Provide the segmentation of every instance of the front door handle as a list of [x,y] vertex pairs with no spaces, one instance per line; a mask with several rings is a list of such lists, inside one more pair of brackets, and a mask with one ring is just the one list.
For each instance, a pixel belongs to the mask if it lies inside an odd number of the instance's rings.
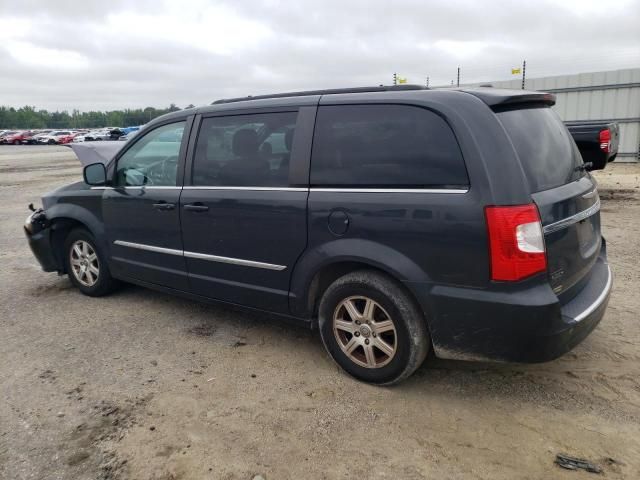
[[160,201],[159,203],[155,203],[154,202],[153,207],[159,210],[163,210],[164,211],[168,210],[172,210],[176,207],[174,203],[169,203],[165,201]]
[[198,212],[205,212],[209,210],[209,207],[199,202],[196,203],[184,205],[184,209],[189,211]]

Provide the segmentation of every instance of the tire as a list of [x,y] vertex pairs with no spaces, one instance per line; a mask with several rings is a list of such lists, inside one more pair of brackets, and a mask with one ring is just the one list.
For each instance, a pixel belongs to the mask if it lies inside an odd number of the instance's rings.
[[89,296],[96,297],[107,295],[118,286],[118,282],[111,276],[105,254],[94,239],[93,235],[83,228],[77,228],[70,232],[64,242],[64,257],[65,267],[71,282],[82,293]]
[[424,316],[413,300],[399,284],[386,276],[375,271],[361,270],[343,276],[330,285],[324,293],[319,306],[319,329],[323,343],[328,353],[341,368],[358,380],[379,385],[390,385],[398,383],[410,376],[423,362],[431,344]]
[[15,145],[19,145],[22,143],[18,140],[16,140],[12,143]]
[[49,139],[47,143],[50,145],[52,145],[56,144],[56,141],[52,139]]

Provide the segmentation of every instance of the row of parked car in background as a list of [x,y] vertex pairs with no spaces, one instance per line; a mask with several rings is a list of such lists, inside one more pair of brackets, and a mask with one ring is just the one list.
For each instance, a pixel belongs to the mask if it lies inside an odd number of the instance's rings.
[[11,145],[62,145],[72,143],[79,143],[93,141],[112,141],[116,140],[125,141],[133,137],[142,126],[122,127],[108,127],[90,130],[88,129],[63,129],[17,130],[0,130],[0,144]]

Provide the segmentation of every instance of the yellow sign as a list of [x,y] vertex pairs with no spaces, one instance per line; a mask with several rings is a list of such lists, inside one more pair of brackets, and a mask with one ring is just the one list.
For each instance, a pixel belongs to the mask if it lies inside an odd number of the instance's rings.
[[398,78],[398,83],[401,84],[406,84],[407,82],[407,78],[399,77]]
[[512,68],[511,71],[512,75],[519,74],[521,73],[521,69],[519,68]]

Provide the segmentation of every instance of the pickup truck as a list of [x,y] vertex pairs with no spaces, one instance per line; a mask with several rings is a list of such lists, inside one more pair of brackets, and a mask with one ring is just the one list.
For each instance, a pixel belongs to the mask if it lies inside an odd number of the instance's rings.
[[592,164],[586,168],[589,170],[597,170],[604,169],[608,162],[613,161],[616,157],[618,152],[619,138],[619,128],[617,122],[587,121],[570,121],[565,123],[580,151],[585,165]]

